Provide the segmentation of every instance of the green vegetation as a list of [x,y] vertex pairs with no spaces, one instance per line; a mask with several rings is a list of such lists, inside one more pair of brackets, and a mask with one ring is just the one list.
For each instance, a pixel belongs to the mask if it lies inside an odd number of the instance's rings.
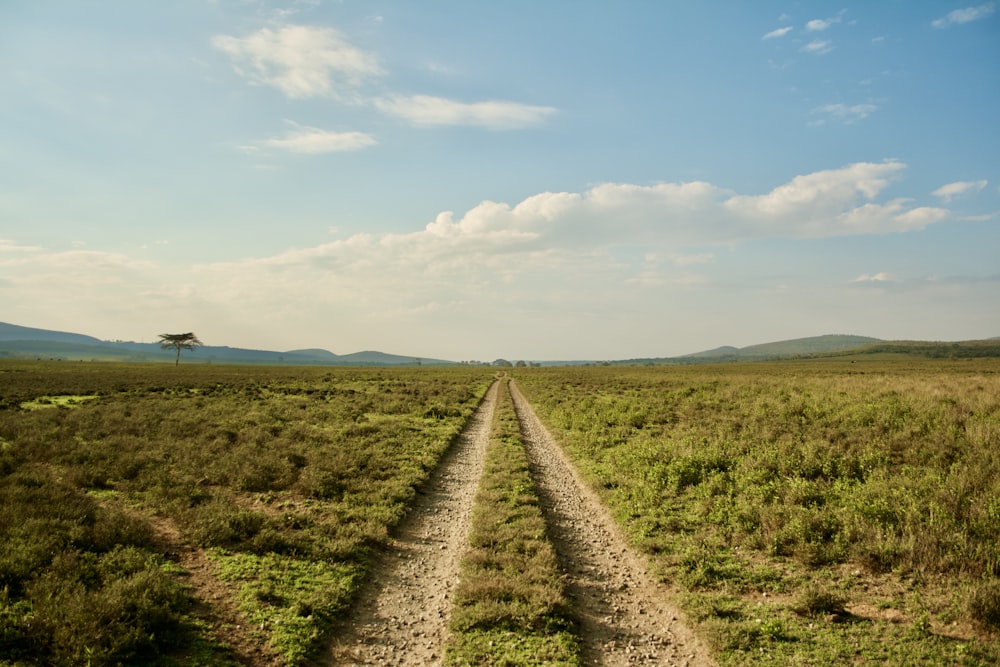
[[995,664],[1000,658],[996,635],[1000,613],[1000,364],[992,360],[973,362],[847,362],[818,361],[669,368],[551,368],[517,372],[518,384],[635,541],[649,553],[661,574],[684,588],[684,606],[712,640],[721,664],[742,664],[755,659],[787,664],[834,664],[869,660],[897,664]]
[[[332,622],[347,607],[377,550],[483,396],[492,371],[475,367],[404,369],[139,365],[2,361],[0,379],[0,665],[238,665],[240,647],[225,645],[231,635],[205,612],[203,592],[177,554],[183,549],[206,554],[215,569],[205,575],[233,597],[250,637],[292,665],[310,660]],[[721,664],[998,664],[1000,656],[1000,362],[990,359],[892,361],[871,357],[691,367],[517,368],[518,385],[660,574],[681,588],[681,604],[713,645]],[[451,664],[572,664],[579,659],[562,590],[507,394],[500,401],[452,625]]]
[[545,525],[505,378],[500,390],[484,473],[476,498],[470,533],[470,550],[463,560],[461,581],[455,593],[455,606],[450,622],[451,640],[446,653],[446,663],[453,665],[579,665],[578,649],[567,614],[568,609],[554,551],[545,534]]
[[[0,362],[0,611],[0,659],[23,665],[233,664],[235,657],[200,616],[185,572],[171,558],[181,544],[206,550],[216,565],[215,577],[237,589],[240,611],[263,642],[292,665],[315,650],[334,616],[345,608],[368,567],[370,551],[382,545],[408,503],[478,403],[490,380],[488,372],[472,369],[359,369],[181,366]],[[44,396],[97,396],[73,409],[22,410]]]

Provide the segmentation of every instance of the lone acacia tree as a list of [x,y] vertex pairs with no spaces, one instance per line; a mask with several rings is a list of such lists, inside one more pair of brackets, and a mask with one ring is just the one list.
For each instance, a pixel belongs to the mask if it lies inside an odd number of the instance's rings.
[[175,366],[179,364],[181,349],[194,350],[199,346],[203,345],[194,333],[171,334],[159,334],[161,349],[176,349],[176,357]]

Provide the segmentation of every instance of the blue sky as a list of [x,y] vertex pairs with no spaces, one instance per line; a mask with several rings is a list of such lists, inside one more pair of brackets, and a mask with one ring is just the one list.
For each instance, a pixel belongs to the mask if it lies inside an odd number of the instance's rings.
[[611,359],[671,355],[827,333],[853,333],[891,339],[953,340],[1000,336],[1000,2],[993,2],[475,2],[178,0],[170,3],[7,0],[0,13],[0,321],[148,342],[160,333],[193,330],[208,344],[287,350],[318,346],[341,354],[367,349],[448,359]]

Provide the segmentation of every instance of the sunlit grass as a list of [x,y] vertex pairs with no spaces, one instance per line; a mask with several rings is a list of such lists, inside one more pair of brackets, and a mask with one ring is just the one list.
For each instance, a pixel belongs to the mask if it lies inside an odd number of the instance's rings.
[[[1000,647],[995,640],[1000,558],[1000,365],[994,359],[973,362],[745,364],[694,368],[533,369],[516,373],[521,388],[635,541],[649,553],[662,575],[687,590],[687,606],[706,628],[724,663],[739,664],[761,652],[784,663],[856,655],[898,664],[955,660],[960,653],[971,661],[1000,659]],[[891,604],[892,615],[879,610]]]
[[[163,569],[163,546],[175,540],[214,554],[218,575],[240,590],[239,608],[260,642],[292,665],[318,650],[334,616],[344,609],[368,567],[371,552],[384,544],[415,492],[462,429],[492,379],[479,369],[352,369],[72,364],[11,362],[0,366],[5,383],[0,389],[0,573],[0,654],[42,664],[171,664],[172,659],[191,664],[225,664],[232,656],[215,647],[203,622],[191,615],[195,607],[184,574]],[[104,575],[106,558],[124,548],[135,550],[135,570]],[[76,409],[25,409],[20,405],[79,405]],[[173,526],[180,537],[158,535],[162,525]],[[87,401],[53,401],[52,397],[85,397]],[[109,614],[87,613],[95,606]]]

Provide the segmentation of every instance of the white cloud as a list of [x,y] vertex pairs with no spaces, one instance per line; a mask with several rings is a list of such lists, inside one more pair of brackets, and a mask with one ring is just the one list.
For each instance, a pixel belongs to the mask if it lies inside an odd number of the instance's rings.
[[[912,231],[950,217],[948,210],[914,206],[908,199],[882,197],[906,166],[897,161],[862,163],[800,175],[762,194],[740,194],[707,182],[640,184],[605,183],[581,192],[541,192],[515,203],[484,201],[461,214],[445,211],[409,233],[364,233],[267,256],[239,261],[180,266],[159,261],[139,261],[121,254],[76,250],[60,252],[0,242],[0,305],[9,318],[31,326],[44,325],[55,311],[68,321],[89,323],[73,330],[140,339],[175,326],[223,344],[258,345],[274,349],[275,341],[284,340],[345,352],[370,349],[462,359],[482,349],[485,331],[494,330],[506,341],[511,320],[533,332],[523,346],[537,351],[540,340],[573,335],[593,321],[593,346],[616,329],[641,330],[649,321],[650,298],[695,299],[714,289],[728,258],[713,249],[765,238],[816,238]],[[866,280],[870,284],[887,284],[878,272]],[[566,354],[566,346],[543,354]],[[536,335],[543,323],[546,336]]]
[[813,19],[807,22],[805,26],[806,31],[811,32],[821,32],[830,28],[831,26],[842,23],[847,10],[846,9],[838,12],[836,16],[824,19]]
[[947,202],[954,197],[968,193],[981,191],[988,184],[987,180],[972,181],[956,182],[944,185],[932,192],[932,194]]
[[793,28],[789,26],[784,27],[773,30],[762,37],[764,40],[777,38],[784,36],[790,32]]
[[897,224],[897,229],[900,231],[909,229],[916,230],[922,229],[934,223],[939,222],[950,217],[951,212],[945,209],[930,207],[918,207],[895,216],[893,219]]
[[255,82],[276,88],[290,98],[304,98],[342,94],[341,88],[353,89],[369,78],[383,74],[375,56],[353,46],[338,32],[330,28],[299,25],[289,25],[276,30],[266,28],[242,38],[224,35],[212,37],[213,46],[231,57],[237,73]]
[[802,47],[801,51],[818,55],[822,55],[831,52],[833,48],[831,40],[813,40]]
[[983,19],[992,14],[995,10],[995,3],[990,3],[954,10],[943,17],[932,21],[931,25],[935,28],[941,29],[946,28],[952,25],[959,25]]
[[[407,233],[362,234],[256,259],[200,266],[182,283],[200,286],[191,297],[224,309],[233,303],[248,311],[267,313],[286,328],[289,317],[306,318],[301,327],[315,326],[309,314],[279,315],[295,304],[311,313],[332,313],[363,333],[364,346],[380,346],[379,333],[405,327],[413,336],[446,328],[456,342],[471,334],[472,321],[506,327],[504,318],[488,313],[517,312],[520,321],[574,322],[563,334],[571,336],[594,311],[606,322],[631,309],[646,310],[651,292],[682,294],[713,289],[713,274],[723,263],[707,246],[725,246],[762,238],[816,238],[911,231],[947,218],[948,211],[913,206],[907,199],[879,199],[906,165],[890,162],[857,164],[798,176],[766,193],[742,195],[706,182],[653,184],[606,183],[582,192],[542,192],[515,203],[485,201],[460,214],[445,210],[420,229]],[[889,284],[877,273],[869,277],[869,284]],[[386,342],[383,346],[399,350],[398,338]]]
[[834,19],[814,19],[807,22],[806,27],[806,31],[817,32],[827,30],[832,25],[841,21],[838,17]]
[[847,105],[839,103],[837,104],[829,104],[818,107],[812,110],[812,115],[819,115],[823,117],[814,124],[824,124],[827,119],[833,119],[847,124],[851,124],[857,121],[865,119],[872,113],[878,109],[877,105],[871,104],[865,104]]
[[307,154],[318,154],[359,150],[378,143],[371,135],[360,132],[334,132],[297,124],[291,121],[287,121],[294,127],[285,137],[269,139],[260,141],[259,145],[283,150],[294,153]]
[[382,112],[405,119],[416,125],[460,125],[477,126],[495,130],[515,129],[538,125],[556,112],[555,108],[544,106],[534,106],[505,101],[490,101],[466,103],[428,95],[415,95],[409,96],[396,95],[375,100],[375,106]]
[[881,272],[871,275],[863,274],[850,281],[852,283],[883,283],[892,281],[892,277],[886,272]]

